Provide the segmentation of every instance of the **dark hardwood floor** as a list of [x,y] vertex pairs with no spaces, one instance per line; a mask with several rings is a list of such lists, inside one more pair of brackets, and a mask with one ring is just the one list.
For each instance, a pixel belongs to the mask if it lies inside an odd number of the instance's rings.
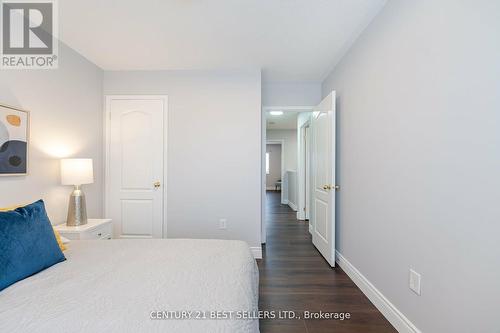
[[[312,244],[307,222],[296,220],[296,213],[286,205],[280,205],[280,192],[268,191],[267,196],[266,218],[267,224],[267,242],[263,254],[263,259],[258,261],[260,273],[260,295],[259,306],[260,310],[268,311],[272,310],[277,311],[283,310],[294,311],[302,319],[264,319],[260,321],[260,333],[269,333],[273,332],[284,333],[314,333],[331,332],[340,333],[361,332],[366,333],[397,332],[391,325],[339,267],[332,269]],[[318,312],[350,312],[350,320],[303,320],[303,311]]]

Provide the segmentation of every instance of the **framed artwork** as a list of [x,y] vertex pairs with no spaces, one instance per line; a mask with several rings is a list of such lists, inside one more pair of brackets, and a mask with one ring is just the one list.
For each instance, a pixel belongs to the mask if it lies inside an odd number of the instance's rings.
[[7,176],[26,175],[28,170],[28,155],[29,133],[29,112],[27,111],[0,104],[0,176]]

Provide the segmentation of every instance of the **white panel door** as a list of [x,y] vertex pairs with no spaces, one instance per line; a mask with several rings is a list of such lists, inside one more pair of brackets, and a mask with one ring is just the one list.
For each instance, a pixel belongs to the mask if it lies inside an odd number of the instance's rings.
[[311,163],[312,189],[311,207],[310,214],[311,214],[310,223],[312,223],[312,242],[332,267],[335,266],[335,167],[335,92],[331,92],[314,110],[311,125],[312,142],[311,149],[312,159]]
[[107,156],[106,185],[107,189],[106,204],[106,216],[113,219],[114,237],[119,238],[163,238],[163,232],[164,162],[164,150],[166,97],[142,96],[107,96],[106,102],[107,112]]

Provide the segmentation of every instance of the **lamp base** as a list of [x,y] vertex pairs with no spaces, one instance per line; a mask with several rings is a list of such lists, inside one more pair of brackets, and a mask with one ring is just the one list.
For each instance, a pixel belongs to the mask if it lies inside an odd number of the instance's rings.
[[88,222],[87,218],[86,207],[85,196],[83,192],[80,188],[80,186],[75,186],[75,188],[71,194],[69,202],[67,220],[67,226],[75,226],[84,225]]

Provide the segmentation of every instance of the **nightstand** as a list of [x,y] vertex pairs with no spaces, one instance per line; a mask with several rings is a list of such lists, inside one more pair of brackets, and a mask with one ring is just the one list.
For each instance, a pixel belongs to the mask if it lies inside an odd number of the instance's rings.
[[84,225],[78,226],[68,226],[64,223],[65,224],[56,225],[54,228],[58,231],[60,235],[71,240],[99,239],[106,240],[112,238],[112,219],[88,219],[88,223]]

